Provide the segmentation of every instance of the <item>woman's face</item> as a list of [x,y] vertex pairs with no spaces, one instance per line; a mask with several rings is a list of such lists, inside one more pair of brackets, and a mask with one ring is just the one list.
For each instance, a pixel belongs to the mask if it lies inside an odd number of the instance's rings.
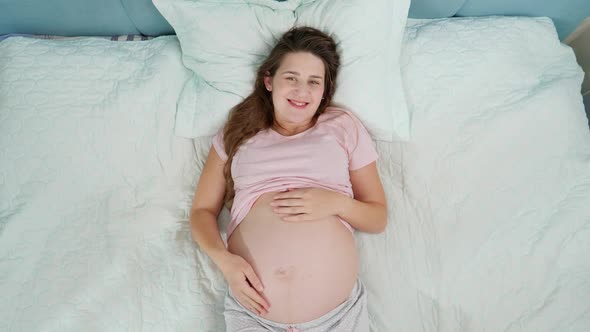
[[275,120],[279,126],[289,131],[295,132],[299,129],[306,129],[319,106],[322,100],[324,90],[325,70],[323,62],[319,57],[307,52],[297,52],[295,53],[289,53],[284,56],[278,69],[273,77],[267,76],[264,79],[267,90],[271,91],[275,115]]

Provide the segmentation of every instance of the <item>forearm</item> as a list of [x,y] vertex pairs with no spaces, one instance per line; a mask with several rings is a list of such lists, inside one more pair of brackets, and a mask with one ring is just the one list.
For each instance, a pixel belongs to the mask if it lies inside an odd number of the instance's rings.
[[337,211],[337,215],[346,221],[358,231],[370,233],[380,233],[384,231],[387,224],[387,207],[379,203],[373,202],[363,202],[344,195],[341,196]]
[[218,268],[220,268],[224,259],[229,253],[224,244],[220,234],[215,215],[207,210],[196,210],[191,212],[190,221],[192,237],[203,251],[211,258]]

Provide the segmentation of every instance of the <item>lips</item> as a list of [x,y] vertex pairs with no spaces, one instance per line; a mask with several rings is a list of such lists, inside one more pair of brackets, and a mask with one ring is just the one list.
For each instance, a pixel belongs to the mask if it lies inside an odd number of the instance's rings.
[[297,101],[290,99],[288,99],[289,104],[294,107],[300,109],[306,108],[305,107],[310,103]]

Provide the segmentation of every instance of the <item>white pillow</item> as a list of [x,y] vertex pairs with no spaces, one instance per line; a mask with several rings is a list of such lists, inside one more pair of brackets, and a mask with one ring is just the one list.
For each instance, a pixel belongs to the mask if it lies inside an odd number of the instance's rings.
[[264,60],[283,33],[293,26],[312,26],[333,35],[341,51],[341,67],[337,83],[337,90],[333,101],[353,111],[363,122],[375,139],[388,141],[409,139],[409,115],[402,87],[399,65],[400,48],[410,0],[376,0],[369,4],[361,0],[292,0],[281,2],[270,0],[236,0],[218,1],[196,0],[152,0],[158,9],[174,28],[181,44],[184,64],[195,72],[194,78],[188,81],[179,99],[175,130],[177,135],[188,137],[212,136],[224,123],[230,109],[252,92],[257,67]]

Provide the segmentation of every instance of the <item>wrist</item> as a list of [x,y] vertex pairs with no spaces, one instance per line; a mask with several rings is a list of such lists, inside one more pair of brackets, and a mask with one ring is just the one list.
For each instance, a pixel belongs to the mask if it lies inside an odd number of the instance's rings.
[[336,194],[339,196],[337,201],[335,205],[336,207],[336,215],[344,219],[344,218],[348,213],[354,200],[354,199],[346,195],[342,194]]
[[222,249],[216,249],[209,253],[209,256],[213,261],[218,268],[223,271],[226,262],[228,257],[232,255],[229,251],[224,248]]

